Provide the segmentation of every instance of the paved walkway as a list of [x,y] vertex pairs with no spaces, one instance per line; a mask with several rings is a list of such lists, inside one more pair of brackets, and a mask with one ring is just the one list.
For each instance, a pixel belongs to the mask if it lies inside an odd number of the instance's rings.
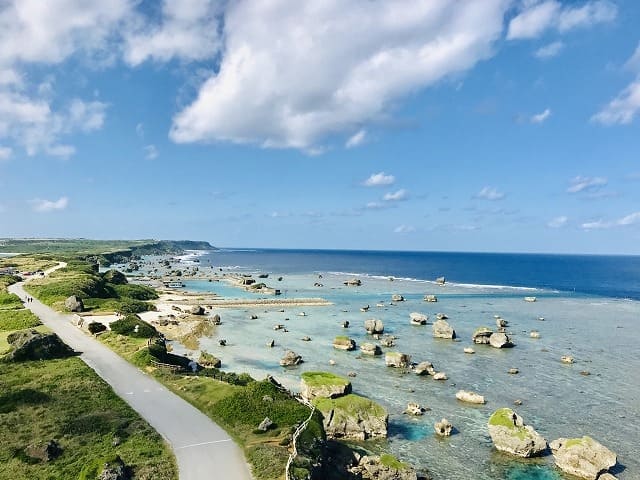
[[[24,305],[35,314],[68,345],[81,354],[80,358],[111,386],[115,392],[135,410],[158,432],[164,437],[171,447],[177,459],[180,480],[247,480],[252,478],[241,451],[224,430],[193,406],[170,391],[158,382],[123,359],[107,347],[72,325],[69,315],[60,314],[35,299]],[[18,295],[23,301],[28,296],[21,283],[10,285],[9,291]]]

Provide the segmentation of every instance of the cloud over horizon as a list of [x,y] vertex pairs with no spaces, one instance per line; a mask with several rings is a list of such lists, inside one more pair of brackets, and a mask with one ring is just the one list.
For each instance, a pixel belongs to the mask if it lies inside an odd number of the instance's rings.
[[67,197],[63,196],[57,200],[35,199],[31,200],[31,204],[34,211],[37,212],[44,213],[59,210],[63,210],[67,208],[69,201]]

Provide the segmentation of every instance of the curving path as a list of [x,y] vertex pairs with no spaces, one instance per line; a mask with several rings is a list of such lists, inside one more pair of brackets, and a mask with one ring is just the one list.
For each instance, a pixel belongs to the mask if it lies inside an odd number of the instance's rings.
[[[135,410],[158,432],[164,437],[171,447],[177,459],[180,480],[203,480],[210,479],[243,480],[252,478],[241,451],[226,432],[200,411],[93,338],[85,334],[72,324],[68,315],[58,313],[34,298],[33,301],[25,304],[48,327],[73,349],[81,353],[80,358],[111,386],[115,392]],[[28,294],[24,291],[22,282],[9,286],[9,291],[16,294],[24,301]]]

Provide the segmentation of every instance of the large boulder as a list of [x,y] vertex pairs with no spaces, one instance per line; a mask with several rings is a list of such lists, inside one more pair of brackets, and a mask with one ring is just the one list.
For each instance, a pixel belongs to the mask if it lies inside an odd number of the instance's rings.
[[376,437],[387,437],[387,431],[388,415],[384,408],[371,400],[354,394],[349,394],[335,399],[325,398],[314,398],[314,404],[322,414],[325,431],[329,438],[364,440]]
[[437,435],[442,436],[449,436],[452,434],[453,426],[446,418],[442,418],[442,419],[434,424],[434,430]]
[[196,305],[191,308],[190,313],[193,315],[204,315],[205,313],[205,308],[199,305]]
[[398,352],[387,352],[385,355],[385,363],[387,367],[403,368],[408,367],[411,361],[410,355],[405,354]]
[[302,397],[310,401],[316,398],[336,398],[351,393],[352,386],[348,380],[340,376],[326,372],[304,372],[301,376],[301,393]]
[[281,366],[293,366],[298,365],[303,362],[302,356],[295,353],[294,351],[288,350],[279,362]]
[[367,455],[360,458],[357,464],[349,469],[353,476],[365,480],[417,480],[418,478],[415,470],[411,466],[400,461],[390,454],[384,454],[380,456],[374,455]]
[[459,390],[456,394],[456,398],[461,401],[468,403],[479,404],[484,404],[485,402],[484,396],[472,391]]
[[594,480],[600,478],[600,474],[605,472],[617,463],[617,458],[616,454],[595,440],[588,436],[584,436],[581,438],[562,438],[555,440],[550,443],[550,447],[556,464],[561,470],[574,476],[590,480]]
[[509,408],[502,408],[495,411],[490,418],[488,422],[488,427],[489,433],[496,449],[520,457],[530,457],[542,454],[547,448],[547,443],[545,439],[535,431],[533,427],[524,424],[522,417]]
[[384,331],[384,324],[382,320],[376,319],[369,319],[364,322],[364,327],[368,334],[382,334]]
[[411,314],[410,312],[410,323],[413,325],[426,325],[428,321],[428,317],[427,315],[416,312],[412,312]]
[[477,344],[489,344],[489,340],[491,336],[494,332],[489,328],[484,326],[476,329],[472,335],[472,341]]
[[54,333],[42,333],[35,330],[22,330],[8,335],[7,341],[13,349],[5,358],[10,361],[43,360],[68,357],[76,353],[68,346]]
[[360,349],[363,354],[375,356],[377,355],[381,355],[382,353],[380,346],[372,343],[365,343],[361,344]]
[[456,334],[453,328],[447,321],[443,319],[439,319],[434,323],[432,328],[433,330],[433,336],[437,338],[454,339],[456,338]]
[[346,336],[336,336],[333,342],[333,346],[335,349],[351,351],[351,350],[355,350],[356,346],[356,342],[352,339]]
[[405,300],[403,296],[404,295],[398,294],[393,294],[391,298],[392,302],[401,302]]
[[38,443],[27,446],[24,451],[27,456],[33,459],[43,462],[48,462],[53,460],[62,454],[62,449],[56,441],[51,440],[45,443]]
[[513,344],[508,336],[505,333],[497,332],[492,334],[489,338],[489,343],[492,347],[497,348],[506,348],[513,347]]
[[66,299],[64,304],[66,309],[71,312],[75,312],[79,313],[84,311],[84,305],[82,299],[75,295],[72,295]]
[[105,463],[101,473],[97,476],[97,480],[129,480],[131,477],[131,469],[126,466],[120,457],[116,455],[114,459]]
[[432,376],[436,374],[436,372],[432,363],[427,361],[423,361],[416,365],[413,370],[415,374],[419,375],[423,375],[427,374]]

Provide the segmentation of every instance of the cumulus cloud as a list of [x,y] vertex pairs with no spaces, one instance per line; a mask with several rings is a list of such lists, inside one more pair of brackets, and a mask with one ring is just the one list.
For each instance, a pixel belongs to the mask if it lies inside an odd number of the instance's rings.
[[559,228],[563,227],[567,224],[568,220],[568,216],[558,216],[551,220],[547,223],[547,226],[551,228]]
[[145,157],[146,159],[151,160],[152,160],[158,157],[159,153],[155,145],[151,144],[144,147]]
[[34,211],[43,213],[48,212],[59,210],[64,210],[68,205],[68,199],[65,195],[57,200],[35,199],[31,201],[32,207]]
[[485,0],[481,2],[442,2],[407,0],[392,2],[310,0],[302,2],[231,2],[225,14],[220,69],[202,84],[194,101],[174,117],[169,137],[177,143],[227,141],[238,143],[254,143],[267,147],[310,149],[335,136],[358,130],[363,124],[378,121],[389,115],[391,106],[411,92],[430,86],[450,75],[465,71],[492,55],[494,43],[501,36],[503,17],[509,2],[502,0]]
[[631,123],[640,109],[640,77],[630,84],[598,112],[591,117],[592,121],[608,126],[617,124],[622,125]]
[[504,193],[500,192],[495,188],[487,186],[485,186],[474,196],[475,198],[488,200],[493,201],[504,199],[506,195]]
[[413,226],[407,225],[401,224],[403,225],[400,225],[394,229],[394,233],[404,234],[416,232],[416,228]]
[[380,173],[375,173],[365,180],[362,184],[367,187],[386,186],[391,185],[395,183],[395,177],[389,174],[389,175],[384,172],[378,172]]
[[345,148],[353,148],[362,145],[365,141],[367,137],[367,133],[365,129],[361,129],[348,139],[345,144]]
[[408,197],[408,192],[404,189],[400,189],[394,192],[390,192],[386,193],[383,197],[383,200],[389,202],[393,202],[406,200]]
[[174,59],[178,59],[187,61],[208,59],[214,56],[219,52],[221,45],[221,30],[222,12],[225,3],[218,0],[163,0],[161,8],[161,19],[159,24],[153,24],[139,17],[136,26],[130,31],[126,33],[124,52],[125,61],[131,65],[136,66],[147,60],[151,60],[164,62]]
[[523,3],[524,9],[509,22],[507,39],[512,40],[538,37],[548,30],[555,30],[562,33],[581,27],[588,27],[597,24],[611,22],[617,17],[617,6],[609,0],[593,0],[585,2],[581,6],[573,5],[562,5],[558,0],[546,0],[544,1],[531,1]]
[[0,161],[6,160],[10,158],[13,152],[11,148],[10,147],[6,147],[0,146]]
[[569,180],[570,185],[567,189],[567,192],[573,194],[588,191],[592,192],[601,188],[607,185],[608,181],[605,177],[591,177],[577,176]]
[[561,52],[564,47],[564,43],[561,41],[555,41],[537,49],[534,53],[534,57],[541,59],[546,59],[551,58],[557,56]]
[[633,225],[640,224],[640,212],[634,212],[618,219],[610,221],[606,221],[601,219],[594,221],[583,223],[581,226],[584,230],[607,229],[618,227],[623,227]]
[[530,119],[531,123],[540,124],[547,120],[551,115],[552,111],[548,108],[543,111],[543,112],[536,114],[533,115]]

